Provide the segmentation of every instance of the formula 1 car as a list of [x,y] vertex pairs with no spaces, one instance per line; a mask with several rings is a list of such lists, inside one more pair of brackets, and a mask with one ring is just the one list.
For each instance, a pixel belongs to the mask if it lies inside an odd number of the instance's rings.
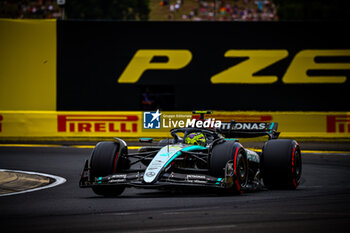
[[[127,145],[122,139],[116,138],[112,141],[99,142],[93,150],[90,160],[86,160],[79,184],[81,188],[91,188],[97,195],[112,196],[120,195],[126,187],[167,189],[176,189],[195,188],[208,190],[214,190],[218,193],[241,193],[245,191],[252,191],[259,190],[265,187],[271,189],[296,189],[300,182],[302,170],[302,164],[300,147],[296,141],[287,139],[277,139],[279,135],[277,131],[278,124],[274,122],[269,123],[257,122],[231,122],[223,124],[222,129],[198,128],[177,128],[170,131],[173,138],[160,141],[156,146],[143,146],[135,153],[128,153]],[[255,151],[244,148],[235,137],[254,137],[268,135],[268,140],[260,152]],[[203,135],[202,144],[186,144],[186,138],[192,134]],[[144,139],[140,141],[153,141],[150,139]]]

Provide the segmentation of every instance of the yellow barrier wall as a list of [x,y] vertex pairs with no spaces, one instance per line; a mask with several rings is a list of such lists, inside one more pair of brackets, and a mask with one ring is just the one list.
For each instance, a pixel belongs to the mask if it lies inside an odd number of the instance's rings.
[[56,110],[56,20],[20,20],[0,19],[0,110]]
[[[59,139],[110,137],[132,138],[145,137],[167,137],[171,128],[153,129],[143,129],[143,112],[67,112],[45,111],[0,111],[0,139],[19,138],[26,138],[30,139],[41,138],[61,138]],[[280,136],[290,138],[300,137],[307,138],[350,138],[350,112],[249,112],[225,112],[215,111],[211,117],[224,122],[234,119],[238,122],[278,122],[279,126]],[[162,121],[171,119],[176,120],[186,119],[191,116],[191,112],[162,112]]]

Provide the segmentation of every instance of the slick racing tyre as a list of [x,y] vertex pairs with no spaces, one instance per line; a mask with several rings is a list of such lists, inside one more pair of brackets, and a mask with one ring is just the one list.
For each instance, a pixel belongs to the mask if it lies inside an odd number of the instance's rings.
[[274,189],[296,189],[300,182],[301,175],[302,171],[302,164],[300,148],[297,142],[293,140],[285,139],[276,139],[267,141],[264,146],[262,156],[262,173],[264,185],[269,188]]
[[[113,174],[117,172],[123,168],[128,165],[127,161],[123,161],[121,157],[122,154],[125,153],[126,147],[125,149],[124,145],[120,146],[121,143],[109,141],[104,142],[99,142],[93,150],[90,162],[90,176],[93,180],[97,177],[101,177]],[[99,195],[110,196],[116,196],[121,194],[124,190],[126,186],[107,186],[109,185],[104,186],[93,186],[92,188],[95,193]]]
[[237,142],[231,141],[225,141],[224,143],[215,145],[213,148],[212,153],[210,159],[210,172],[212,176],[220,178],[225,178],[225,168],[227,163],[230,162],[233,164],[234,171],[233,188],[226,191],[233,193],[241,193],[244,188],[247,184],[248,178],[248,163],[245,151],[241,144]]

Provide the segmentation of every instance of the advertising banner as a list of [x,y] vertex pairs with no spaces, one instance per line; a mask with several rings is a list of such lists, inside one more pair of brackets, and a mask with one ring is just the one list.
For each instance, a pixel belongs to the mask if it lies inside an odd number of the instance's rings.
[[36,137],[41,138],[45,137],[52,138],[66,138],[77,137],[81,138],[88,137],[137,137],[142,135],[141,114],[140,112],[67,112],[45,111],[4,111],[0,113],[0,137],[13,137],[17,138]]
[[56,20],[18,19],[0,19],[0,110],[47,110],[56,111],[56,73],[57,55],[56,50],[57,46]]
[[[0,139],[17,139],[22,138],[27,139],[44,138],[48,139],[53,138],[66,139],[83,138],[87,139],[96,138],[110,138],[117,137],[129,139],[143,137],[161,138],[170,136],[169,132],[172,128],[197,126],[194,119],[198,119],[198,115],[192,115],[192,112],[171,112],[158,110],[142,112],[137,111],[123,112],[67,112],[45,111],[0,111]],[[215,111],[212,115],[207,114],[204,118],[208,120],[206,127],[216,127],[218,122],[229,122],[234,119],[237,122],[277,122],[279,125],[277,130],[281,132],[280,137],[293,138],[350,138],[350,112],[264,112],[242,111],[238,112]],[[260,127],[257,125],[251,124],[247,124],[243,127]]]
[[350,107],[345,100],[350,98],[350,36],[344,28],[349,28],[348,24],[341,22],[174,22],[139,22],[67,21],[57,21],[58,70],[57,75],[57,110],[62,111],[135,111],[154,110],[158,108],[165,110],[192,111],[192,108],[231,111],[337,111],[342,112],[350,111]]

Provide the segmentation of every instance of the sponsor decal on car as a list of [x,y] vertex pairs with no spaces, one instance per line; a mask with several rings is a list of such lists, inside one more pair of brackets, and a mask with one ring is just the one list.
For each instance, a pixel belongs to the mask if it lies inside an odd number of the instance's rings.
[[206,179],[206,176],[202,175],[186,175],[186,178],[189,179]]
[[[260,122],[262,123],[248,123],[244,122],[244,123],[239,122],[235,122],[233,128],[232,126],[232,130],[262,130],[266,129],[268,124],[266,123]],[[231,123],[222,123],[222,125],[221,129],[230,129]]]
[[151,177],[155,176],[156,173],[154,172],[148,172],[147,171],[146,176]]
[[127,178],[127,175],[125,174],[114,174],[116,175],[112,175],[111,178],[116,179],[122,179],[120,178],[125,179]]

